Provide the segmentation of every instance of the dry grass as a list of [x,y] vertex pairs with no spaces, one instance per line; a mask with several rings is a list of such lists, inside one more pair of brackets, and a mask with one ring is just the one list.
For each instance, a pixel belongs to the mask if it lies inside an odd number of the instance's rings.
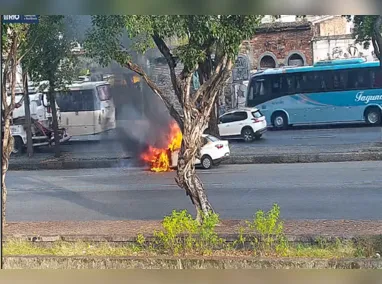
[[[11,240],[3,244],[3,255],[6,256],[24,255],[22,256],[35,255],[70,256],[148,256],[153,256],[164,255],[169,256],[168,254],[147,248],[142,248],[137,245],[114,246],[107,243],[96,243],[98,244],[83,242],[58,242],[49,247],[45,247],[37,246],[30,242],[17,240]],[[324,246],[306,246],[300,245],[288,248],[285,257],[318,258],[326,259],[331,258],[341,258],[362,257],[357,249],[351,242],[347,243],[340,243]],[[254,255],[254,251],[247,250],[223,249],[211,251],[207,256],[213,256],[250,257]],[[200,254],[189,252],[185,256],[200,256]],[[269,254],[265,257],[274,257],[275,255]]]

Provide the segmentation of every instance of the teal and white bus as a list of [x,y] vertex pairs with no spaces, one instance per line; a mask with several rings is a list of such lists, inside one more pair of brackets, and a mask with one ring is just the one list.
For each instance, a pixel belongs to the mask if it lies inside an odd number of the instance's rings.
[[314,66],[294,67],[287,67],[272,69],[256,72],[251,78],[248,86],[246,102],[247,107],[256,107],[265,115],[268,125],[281,129],[285,129],[293,125],[305,125],[351,123],[366,123],[372,125],[381,125],[382,119],[382,69],[379,62],[368,62],[360,57],[353,59],[348,59],[317,62]]

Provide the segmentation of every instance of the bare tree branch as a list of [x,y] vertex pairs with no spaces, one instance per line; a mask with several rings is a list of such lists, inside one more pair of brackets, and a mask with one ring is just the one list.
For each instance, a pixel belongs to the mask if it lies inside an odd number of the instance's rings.
[[170,75],[173,87],[180,104],[182,105],[183,101],[182,96],[182,89],[180,81],[177,77],[175,72],[176,62],[169,48],[164,41],[158,34],[154,34],[152,37],[155,43],[159,50],[165,58],[168,64],[170,71]]
[[22,60],[26,55],[27,54],[32,50],[35,44],[40,37],[42,35],[38,35],[33,41],[30,47],[21,55],[20,56],[17,62],[17,64],[21,64],[20,63]]
[[212,109],[215,105],[214,103],[220,89],[220,86],[226,82],[230,75],[230,72],[232,68],[233,64],[231,60],[226,56],[223,57],[223,62],[221,66],[217,66],[218,70],[217,71],[219,75],[219,76],[215,78],[215,79],[209,86],[209,88],[207,88],[207,93],[211,96],[205,96],[205,98],[203,101],[208,107],[205,112],[209,115]]
[[[11,106],[10,104],[11,111],[13,111],[15,106],[15,92],[17,77],[17,38],[15,38],[13,47],[11,48],[14,48],[13,54],[12,65],[12,70],[11,75],[12,73],[11,90]],[[14,76],[15,78],[12,77]]]
[[381,58],[381,52],[380,54],[378,43],[377,43],[375,38],[373,36],[371,41],[373,46],[374,52],[378,59],[380,60]]
[[205,94],[212,83],[220,74],[219,73],[223,66],[224,64],[225,66],[226,57],[221,57],[219,61],[216,66],[212,76],[200,87],[194,95],[193,101],[194,105],[204,93]]
[[2,103],[4,110],[4,117],[8,116],[9,108],[7,101],[7,96],[8,96],[7,92],[7,88],[6,84],[9,74],[9,64],[8,60],[10,60],[8,56],[7,58],[3,73],[2,84],[1,89],[2,87]]

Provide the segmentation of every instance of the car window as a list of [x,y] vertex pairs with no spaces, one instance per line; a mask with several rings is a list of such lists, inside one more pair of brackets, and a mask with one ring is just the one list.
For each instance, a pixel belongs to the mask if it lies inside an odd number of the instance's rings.
[[234,121],[234,114],[230,113],[228,114],[226,114],[220,117],[220,122],[223,123],[229,123]]
[[252,114],[253,117],[255,118],[259,118],[263,116],[261,112],[258,110],[257,111],[253,111]]
[[248,118],[247,112],[235,112],[234,115],[234,119],[233,121],[235,122],[245,120]]
[[206,135],[207,139],[211,141],[211,142],[215,142],[220,141],[219,139],[211,135],[207,135],[207,137]]

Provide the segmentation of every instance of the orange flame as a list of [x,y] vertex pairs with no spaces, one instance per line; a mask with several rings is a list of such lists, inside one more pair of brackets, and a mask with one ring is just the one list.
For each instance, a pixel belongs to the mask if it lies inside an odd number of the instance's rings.
[[167,139],[168,143],[167,148],[157,148],[150,146],[146,152],[141,155],[141,159],[146,162],[150,165],[150,170],[154,172],[166,172],[171,171],[171,167],[170,158],[171,153],[181,148],[182,138],[182,134],[176,122],[173,122],[170,126],[170,132]]

